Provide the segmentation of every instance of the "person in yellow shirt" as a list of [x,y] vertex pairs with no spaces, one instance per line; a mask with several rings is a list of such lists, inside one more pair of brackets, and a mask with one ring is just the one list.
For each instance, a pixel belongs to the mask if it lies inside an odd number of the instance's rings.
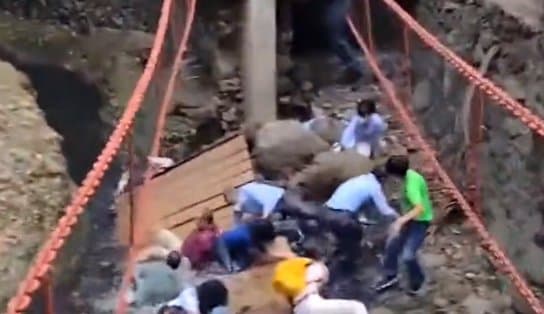
[[283,261],[277,264],[275,270],[272,284],[276,292],[285,297],[292,307],[294,314],[368,314],[366,307],[363,303],[354,300],[332,299],[326,299],[321,296],[319,290],[329,280],[329,272],[327,267],[322,263],[311,259],[300,257],[295,257]]

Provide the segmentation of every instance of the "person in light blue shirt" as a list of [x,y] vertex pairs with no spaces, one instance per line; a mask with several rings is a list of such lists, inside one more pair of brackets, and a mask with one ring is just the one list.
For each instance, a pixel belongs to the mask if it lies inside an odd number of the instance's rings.
[[228,202],[234,205],[235,219],[236,223],[252,218],[266,218],[284,204],[283,198],[285,193],[285,189],[281,187],[261,182],[250,182],[234,190],[233,189],[225,191],[225,196]]
[[387,129],[387,124],[381,116],[377,113],[375,101],[369,100],[363,100],[358,102],[357,107],[357,114],[354,115],[344,130],[341,137],[340,143],[343,149],[355,149],[360,153],[368,157],[377,153],[380,147],[380,142],[384,135]]
[[361,208],[367,204],[373,204],[379,212],[385,216],[397,216],[397,212],[392,208],[389,205],[383,191],[381,184],[373,173],[367,173],[349,179],[340,185],[325,204],[328,208],[346,211],[353,213],[358,213]]
[[388,221],[394,221],[398,214],[388,203],[381,185],[378,179],[372,172],[368,174],[364,174],[351,178],[340,185],[325,204],[325,209],[322,215],[322,219],[330,231],[335,235],[339,242],[339,250],[350,251],[356,250],[357,245],[361,242],[363,235],[359,220],[359,214],[361,210],[367,209],[367,206],[374,206]]

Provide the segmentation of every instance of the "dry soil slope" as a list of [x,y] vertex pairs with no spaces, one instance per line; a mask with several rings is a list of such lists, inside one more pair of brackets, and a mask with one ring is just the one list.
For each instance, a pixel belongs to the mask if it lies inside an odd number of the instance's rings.
[[65,161],[60,148],[61,139],[47,124],[37,104],[26,77],[18,72],[9,64],[0,61],[0,236],[0,308],[4,308],[9,297],[14,293],[18,283],[23,277],[30,262],[44,238],[56,223],[71,193],[72,187],[71,182],[65,171]]

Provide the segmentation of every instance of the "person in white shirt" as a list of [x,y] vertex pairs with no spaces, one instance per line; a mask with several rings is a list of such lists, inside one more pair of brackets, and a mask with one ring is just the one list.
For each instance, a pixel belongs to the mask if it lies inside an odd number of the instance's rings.
[[339,248],[345,247],[348,251],[360,242],[363,236],[360,224],[360,211],[365,210],[370,206],[374,206],[386,220],[393,221],[398,217],[398,213],[389,205],[380,182],[374,173],[367,173],[349,179],[339,186],[325,204],[325,209],[322,215],[322,219],[339,241]]
[[357,114],[353,116],[343,132],[340,140],[340,144],[344,150],[354,149],[359,153],[367,157],[377,154],[382,145],[381,143],[387,129],[387,125],[383,118],[377,113],[375,101],[370,100],[363,100],[358,102],[357,107]]
[[159,309],[159,313],[168,313],[169,309],[179,309],[183,310],[187,313],[196,314],[210,314],[220,312],[225,313],[225,310],[228,304],[228,291],[225,285],[220,281],[216,279],[210,279],[195,287],[190,287],[185,289],[174,299],[168,302],[162,307]]

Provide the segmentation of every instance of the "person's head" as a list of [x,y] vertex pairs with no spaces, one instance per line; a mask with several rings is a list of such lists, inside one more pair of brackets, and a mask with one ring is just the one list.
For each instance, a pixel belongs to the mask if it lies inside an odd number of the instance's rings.
[[177,251],[172,251],[167,255],[166,260],[166,264],[172,268],[173,269],[178,269],[179,265],[180,266],[182,258],[180,253]]
[[365,99],[357,102],[357,111],[358,115],[362,117],[366,117],[370,115],[371,114],[376,113],[376,104],[374,100],[369,100]]
[[213,211],[210,209],[206,209],[199,218],[197,222],[197,228],[200,230],[204,229],[209,228],[215,225],[213,214]]
[[264,219],[257,219],[248,223],[252,237],[257,243],[265,243],[272,242],[276,237],[276,232],[274,226],[271,221]]
[[199,307],[200,313],[204,314],[208,314],[215,308],[221,306],[227,306],[228,302],[228,291],[224,284],[220,281],[216,279],[211,279],[203,283],[196,287],[197,294],[199,302]]
[[404,155],[398,155],[394,156],[391,156],[387,161],[385,166],[386,170],[387,173],[393,175],[400,177],[404,177],[406,174],[410,166],[409,160],[408,156]]

